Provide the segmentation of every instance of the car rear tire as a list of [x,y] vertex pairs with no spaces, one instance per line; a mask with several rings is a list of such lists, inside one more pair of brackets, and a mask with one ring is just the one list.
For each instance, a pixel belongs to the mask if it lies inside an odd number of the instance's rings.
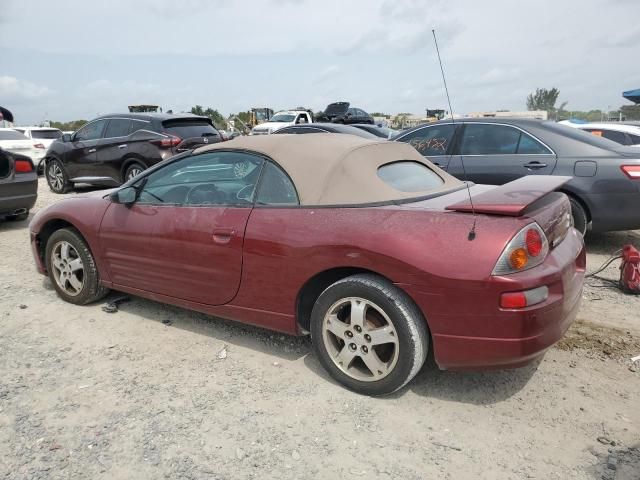
[[45,260],[49,276],[54,287],[60,297],[67,302],[79,305],[84,305],[99,300],[108,294],[109,289],[99,285],[99,277],[94,258],[85,240],[74,229],[61,229],[54,232],[47,241],[45,253]]
[[130,180],[138,175],[143,172],[146,168],[145,166],[137,162],[135,162],[128,166],[125,172],[124,178],[124,182],[126,182]]
[[333,284],[323,291],[314,305],[311,316],[311,333],[315,352],[321,364],[335,380],[352,390],[359,393],[373,396],[389,394],[403,387],[419,372],[426,359],[429,346],[429,337],[425,320],[420,310],[404,292],[385,279],[373,274],[359,274],[348,277]]
[[572,215],[574,228],[583,236],[586,234],[588,223],[588,219],[587,214],[584,208],[575,198],[569,197],[569,201],[571,206]]
[[58,160],[52,159],[47,162],[45,166],[45,176],[50,189],[55,193],[63,194],[69,191],[71,187],[71,183],[68,178],[67,174],[62,165]]

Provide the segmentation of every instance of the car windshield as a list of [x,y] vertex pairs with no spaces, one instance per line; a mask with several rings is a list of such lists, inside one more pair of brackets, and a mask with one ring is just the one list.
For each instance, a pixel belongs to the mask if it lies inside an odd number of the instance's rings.
[[218,136],[217,132],[215,128],[205,120],[195,119],[186,119],[182,120],[172,120],[163,122],[163,126],[165,132],[183,139],[208,136]]
[[0,131],[0,140],[28,140],[28,137],[27,137],[23,134],[17,131],[13,130],[2,130],[4,131]]
[[291,114],[279,113],[280,114],[276,114],[268,121],[273,122],[290,122],[294,121],[295,115]]
[[57,139],[62,136],[62,132],[60,130],[53,129],[49,130],[33,130],[31,134],[32,134],[32,138],[43,139]]

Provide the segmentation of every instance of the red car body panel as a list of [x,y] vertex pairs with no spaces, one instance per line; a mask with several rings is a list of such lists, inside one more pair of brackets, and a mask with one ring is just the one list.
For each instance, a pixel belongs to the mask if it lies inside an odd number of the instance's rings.
[[[102,284],[129,293],[217,316],[293,334],[303,333],[297,311],[301,289],[318,274],[337,268],[349,268],[374,272],[385,277],[404,290],[422,310],[431,332],[436,363],[444,369],[466,369],[518,366],[535,358],[560,338],[576,314],[583,282],[585,257],[583,242],[575,230],[555,239],[559,219],[566,216],[569,201],[561,194],[546,195],[542,185],[522,209],[522,216],[478,215],[475,219],[475,240],[467,239],[475,218],[468,213],[444,210],[446,206],[464,202],[466,189],[419,202],[373,207],[262,207],[244,208],[222,207],[153,207],[146,205],[113,205],[105,195],[61,201],[35,217],[31,225],[34,254],[40,273],[45,273],[39,235],[50,221],[64,220],[74,225],[86,239],[96,259]],[[517,231],[535,219],[546,232],[552,248],[544,263],[529,270],[506,276],[490,275],[502,251]],[[543,303],[523,309],[506,310],[499,307],[500,293],[545,286],[549,287],[549,297]],[[476,186],[474,192],[493,188]]]
[[489,190],[473,197],[473,202],[469,199],[447,206],[446,209],[462,212],[470,212],[516,216],[521,216],[528,206],[533,202],[548,193],[552,192],[573,178],[571,177],[557,176],[551,177],[534,175],[521,178]]

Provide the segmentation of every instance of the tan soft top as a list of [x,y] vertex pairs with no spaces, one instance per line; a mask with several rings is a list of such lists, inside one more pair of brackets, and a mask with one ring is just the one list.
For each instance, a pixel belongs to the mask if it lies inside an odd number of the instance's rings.
[[[399,142],[377,141],[346,134],[318,133],[314,134],[282,134],[238,137],[232,141],[219,143],[198,148],[194,153],[221,150],[253,151],[265,155],[281,166],[290,176],[297,189],[301,205],[351,205],[388,202],[425,196],[459,187],[463,183],[436,167],[408,144]],[[408,160],[420,163],[428,167],[443,179],[443,184],[437,188],[421,192],[404,192],[395,189],[378,177],[377,171],[380,166],[399,160]]]

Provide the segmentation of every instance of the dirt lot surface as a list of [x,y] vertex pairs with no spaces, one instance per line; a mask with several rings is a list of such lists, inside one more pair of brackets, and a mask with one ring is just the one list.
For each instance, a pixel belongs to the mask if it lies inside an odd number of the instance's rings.
[[[634,365],[629,357],[640,354],[640,297],[628,297],[594,279],[585,290],[580,318],[564,340],[538,363],[519,370],[482,373],[442,373],[429,364],[407,388],[390,397],[373,399],[353,394],[331,381],[310,352],[309,339],[288,337],[137,298],[122,304],[118,313],[104,313],[100,304],[79,307],[64,303],[56,295],[48,281],[35,272],[29,248],[27,222],[0,223],[0,479],[127,479],[131,478],[200,479],[435,479],[640,479],[640,362]],[[628,240],[640,245],[640,232],[597,235],[588,239],[589,269],[594,269]],[[38,208],[59,199],[41,183]],[[617,263],[602,274],[615,279]]]

